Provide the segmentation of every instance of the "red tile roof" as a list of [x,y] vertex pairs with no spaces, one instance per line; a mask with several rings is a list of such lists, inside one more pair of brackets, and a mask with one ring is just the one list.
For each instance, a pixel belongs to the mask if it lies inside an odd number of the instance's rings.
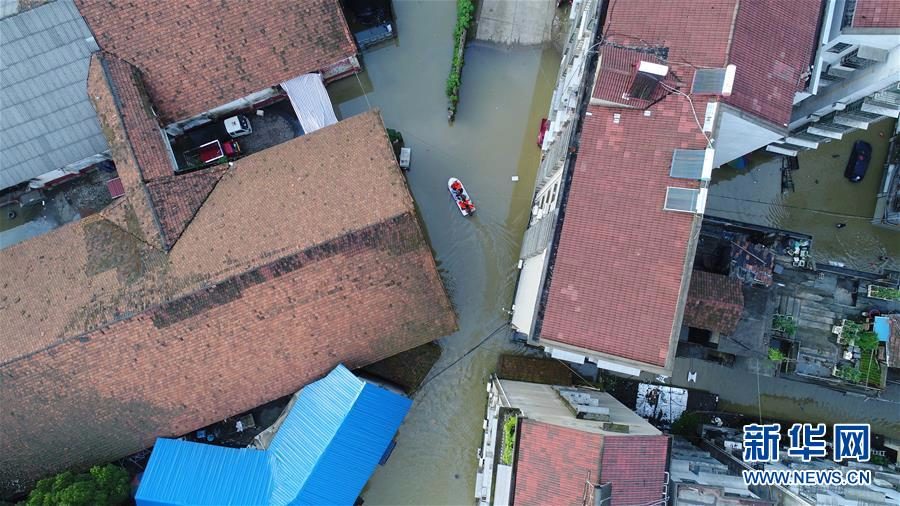
[[743,313],[744,305],[744,300],[741,281],[729,276],[695,270],[692,275],[687,301],[685,305],[683,322],[686,326],[718,332],[730,336],[735,331]]
[[855,28],[900,28],[900,3],[896,0],[857,0],[853,18],[851,25]]
[[[724,102],[781,126],[789,121],[794,93],[803,87],[800,77],[810,64],[816,45],[815,39],[820,13],[821,0],[800,0],[787,2],[779,0],[719,0],[654,2],[650,0],[638,0],[613,6],[607,21],[607,39],[616,43],[644,47],[665,47],[669,49],[668,62],[674,66],[723,67],[730,63],[737,67],[732,95]],[[683,87],[689,89],[692,81],[684,78]]]
[[732,95],[726,98],[725,102],[780,126],[788,126],[795,93],[803,89],[806,83],[802,76],[808,69],[817,46],[815,42],[822,0],[745,0],[740,3],[728,62],[737,66]]
[[[652,95],[650,100],[644,100],[627,96],[628,92],[638,67],[642,61],[665,65],[664,61],[651,53],[641,52],[614,46],[606,45],[600,47],[599,67],[598,74],[592,92],[593,99],[624,106],[644,108],[668,93],[663,86],[657,85],[656,92]],[[664,85],[675,86],[668,80],[664,80]]]
[[[238,160],[220,179],[169,252],[145,242],[129,228],[137,215],[128,200],[121,198],[107,214],[94,215],[0,251],[1,300],[0,332],[0,427],[0,494],[59,470],[110,461],[147,447],[158,436],[176,436],[295,391],[341,362],[355,369],[453,332],[457,324],[378,113],[369,112]],[[361,206],[371,191],[387,196],[385,206]],[[187,208],[171,211],[178,219],[191,213],[193,202]],[[168,183],[160,178],[147,186]]]
[[[685,259],[689,252],[694,215],[662,210],[667,186],[697,187],[696,181],[671,179],[668,175],[673,149],[678,148],[704,149],[706,143],[695,124],[687,101],[676,96],[668,98],[654,107],[652,115],[646,118],[640,110],[591,108],[592,114],[585,119],[541,330],[540,337],[601,353],[663,368],[667,366]],[[613,122],[613,113],[621,114],[619,124]],[[695,100],[696,107],[703,107],[703,100]]]
[[588,482],[592,484],[612,484],[612,506],[630,506],[662,499],[665,485],[665,473],[668,463],[668,436],[644,436],[604,435],[527,419],[523,419],[521,424],[516,456],[513,503],[517,505],[563,505],[583,506],[586,495],[593,492],[586,487]]
[[612,483],[612,506],[627,506],[651,504],[661,499],[666,485],[665,475],[668,465],[669,436],[660,435],[656,436],[604,436],[600,472],[600,483]]
[[[684,261],[693,257],[696,223],[693,215],[663,210],[667,186],[696,188],[699,182],[668,177],[674,149],[706,149],[707,142],[695,120],[694,111],[702,118],[706,104],[718,96],[693,95],[693,108],[685,97],[672,93],[649,108],[650,117],[641,110],[591,106],[585,118],[539,335],[541,340],[573,346],[611,358],[623,358],[633,366],[656,371],[669,369],[681,321],[681,310],[690,274]],[[754,108],[756,87],[747,83],[756,79],[775,94],[764,99],[773,101],[772,107],[752,111],[774,120],[775,108],[780,116],[790,114],[790,99],[795,88],[771,73],[772,54],[747,50],[758,22],[769,23],[753,40],[775,53],[774,59],[804,68],[790,47],[781,54],[762,38],[794,36],[793,25],[801,24],[800,35],[805,38],[807,25],[816,22],[818,0],[802,1],[796,11],[774,10],[781,15],[807,13],[811,19],[774,18],[764,9],[765,1],[712,0],[659,2],[650,0],[611,3],[605,30],[607,44],[634,48],[633,54],[665,51],[670,76],[686,94],[690,90],[695,67],[723,68],[733,55],[737,60],[735,107]],[[595,89],[594,97],[619,94],[622,72],[613,70],[611,78],[601,64],[598,87],[611,86],[610,90]],[[629,58],[604,47],[603,55],[616,54],[623,62]],[[804,43],[813,46],[812,36]]]
[[226,171],[227,167],[221,165],[208,168],[187,174],[170,176],[149,182],[146,186],[154,209],[159,220],[166,248],[171,248],[176,242]]
[[538,505],[582,505],[587,482],[596,483],[598,479],[600,455],[603,439],[602,435],[525,419],[521,423],[515,467],[515,486],[513,502],[517,506]]
[[[88,76],[87,90],[105,136],[125,193],[124,197],[100,212],[101,216],[148,244],[157,247],[162,247],[160,228],[147,193],[144,188],[145,174],[155,174],[163,172],[165,147],[157,125],[150,115],[145,101],[138,72],[129,64],[106,53],[95,53],[91,59]],[[136,146],[132,143],[144,142],[145,146]]]
[[311,0],[293,1],[269,0],[254,2],[195,0],[177,2],[145,0],[129,1],[77,0],[76,4],[93,32],[101,48],[138,67],[145,75],[145,80],[154,104],[166,123],[188,118],[309,72],[319,71],[355,54],[356,48],[337,0]]
[[152,112],[152,107],[145,91],[140,71],[132,65],[110,54],[100,52],[93,55],[92,59],[99,59],[121,119],[139,172],[138,177],[145,182],[174,174],[174,168],[166,154],[168,149],[159,124]]

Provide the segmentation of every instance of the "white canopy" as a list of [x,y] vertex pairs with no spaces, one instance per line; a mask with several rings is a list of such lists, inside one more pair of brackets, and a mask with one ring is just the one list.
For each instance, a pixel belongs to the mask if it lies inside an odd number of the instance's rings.
[[337,122],[334,110],[320,74],[306,74],[280,84],[288,95],[289,99],[305,133],[309,133]]

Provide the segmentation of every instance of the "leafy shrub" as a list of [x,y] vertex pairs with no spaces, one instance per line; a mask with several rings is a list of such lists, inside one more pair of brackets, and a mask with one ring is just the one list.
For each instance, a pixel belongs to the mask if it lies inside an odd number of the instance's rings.
[[784,315],[775,315],[773,319],[773,329],[786,333],[789,336],[793,336],[796,332],[796,324],[794,321],[793,317]]
[[865,352],[870,352],[874,350],[878,347],[879,343],[877,335],[873,332],[861,332],[856,335],[854,340],[856,345]]
[[461,80],[461,70],[464,63],[461,48],[465,43],[462,35],[467,31],[471,24],[475,7],[473,0],[457,0],[457,20],[454,32],[454,46],[452,59],[450,73],[447,79],[445,92],[451,103],[450,110],[455,111],[458,100],[458,92]]
[[859,383],[862,379],[862,372],[857,368],[853,366],[848,364],[843,364],[838,370],[836,375],[841,378],[845,380],[850,382]]
[[843,322],[843,326],[842,335],[846,338],[852,338],[859,333],[863,331],[863,325],[859,323],[849,320]]
[[900,290],[882,286],[876,285],[872,285],[872,296],[884,299],[891,300],[900,300]]
[[785,356],[779,349],[775,348],[769,348],[768,353],[768,359],[774,362],[780,362],[785,360]]
[[42,479],[29,494],[25,504],[31,506],[67,505],[71,506],[92,505],[118,505],[124,503],[130,496],[129,476],[127,471],[121,467],[111,464],[104,466],[93,466],[88,473],[75,474],[70,471],[63,472],[53,477]]
[[512,463],[513,451],[515,443],[515,434],[517,423],[517,417],[513,416],[509,416],[504,422],[503,427],[503,433],[504,437],[503,442],[503,447],[501,453],[501,462],[506,465],[511,465]]
[[698,429],[702,422],[701,416],[699,414],[691,412],[685,412],[672,424],[671,431],[674,434],[680,435],[687,438],[697,437]]

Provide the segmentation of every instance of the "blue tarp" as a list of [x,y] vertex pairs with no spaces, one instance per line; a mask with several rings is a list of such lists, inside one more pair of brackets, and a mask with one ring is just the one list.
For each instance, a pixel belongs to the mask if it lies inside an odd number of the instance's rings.
[[890,327],[889,318],[884,316],[876,316],[874,319],[874,331],[878,337],[879,341],[887,343],[889,339],[890,333]]
[[411,405],[410,399],[362,381],[340,364],[326,377],[303,388],[296,401],[266,450],[228,448],[192,442],[159,438],[155,445],[135,498],[138,506],[187,505],[220,505],[353,504],[390,443]]

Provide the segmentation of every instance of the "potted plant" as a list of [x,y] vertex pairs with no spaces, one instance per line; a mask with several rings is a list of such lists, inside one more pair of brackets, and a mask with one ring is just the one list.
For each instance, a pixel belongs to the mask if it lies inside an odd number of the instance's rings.
[[774,362],[781,362],[786,359],[785,355],[777,348],[769,348],[768,353],[768,359]]
[[779,315],[775,314],[773,319],[772,328],[777,331],[782,332],[792,338],[796,332],[796,324],[792,315]]
[[877,285],[872,284],[868,286],[868,297],[885,300],[900,301],[900,289]]
[[835,376],[836,376],[849,382],[858,383],[862,380],[862,372],[856,367],[852,365],[848,364],[843,364],[834,372]]

